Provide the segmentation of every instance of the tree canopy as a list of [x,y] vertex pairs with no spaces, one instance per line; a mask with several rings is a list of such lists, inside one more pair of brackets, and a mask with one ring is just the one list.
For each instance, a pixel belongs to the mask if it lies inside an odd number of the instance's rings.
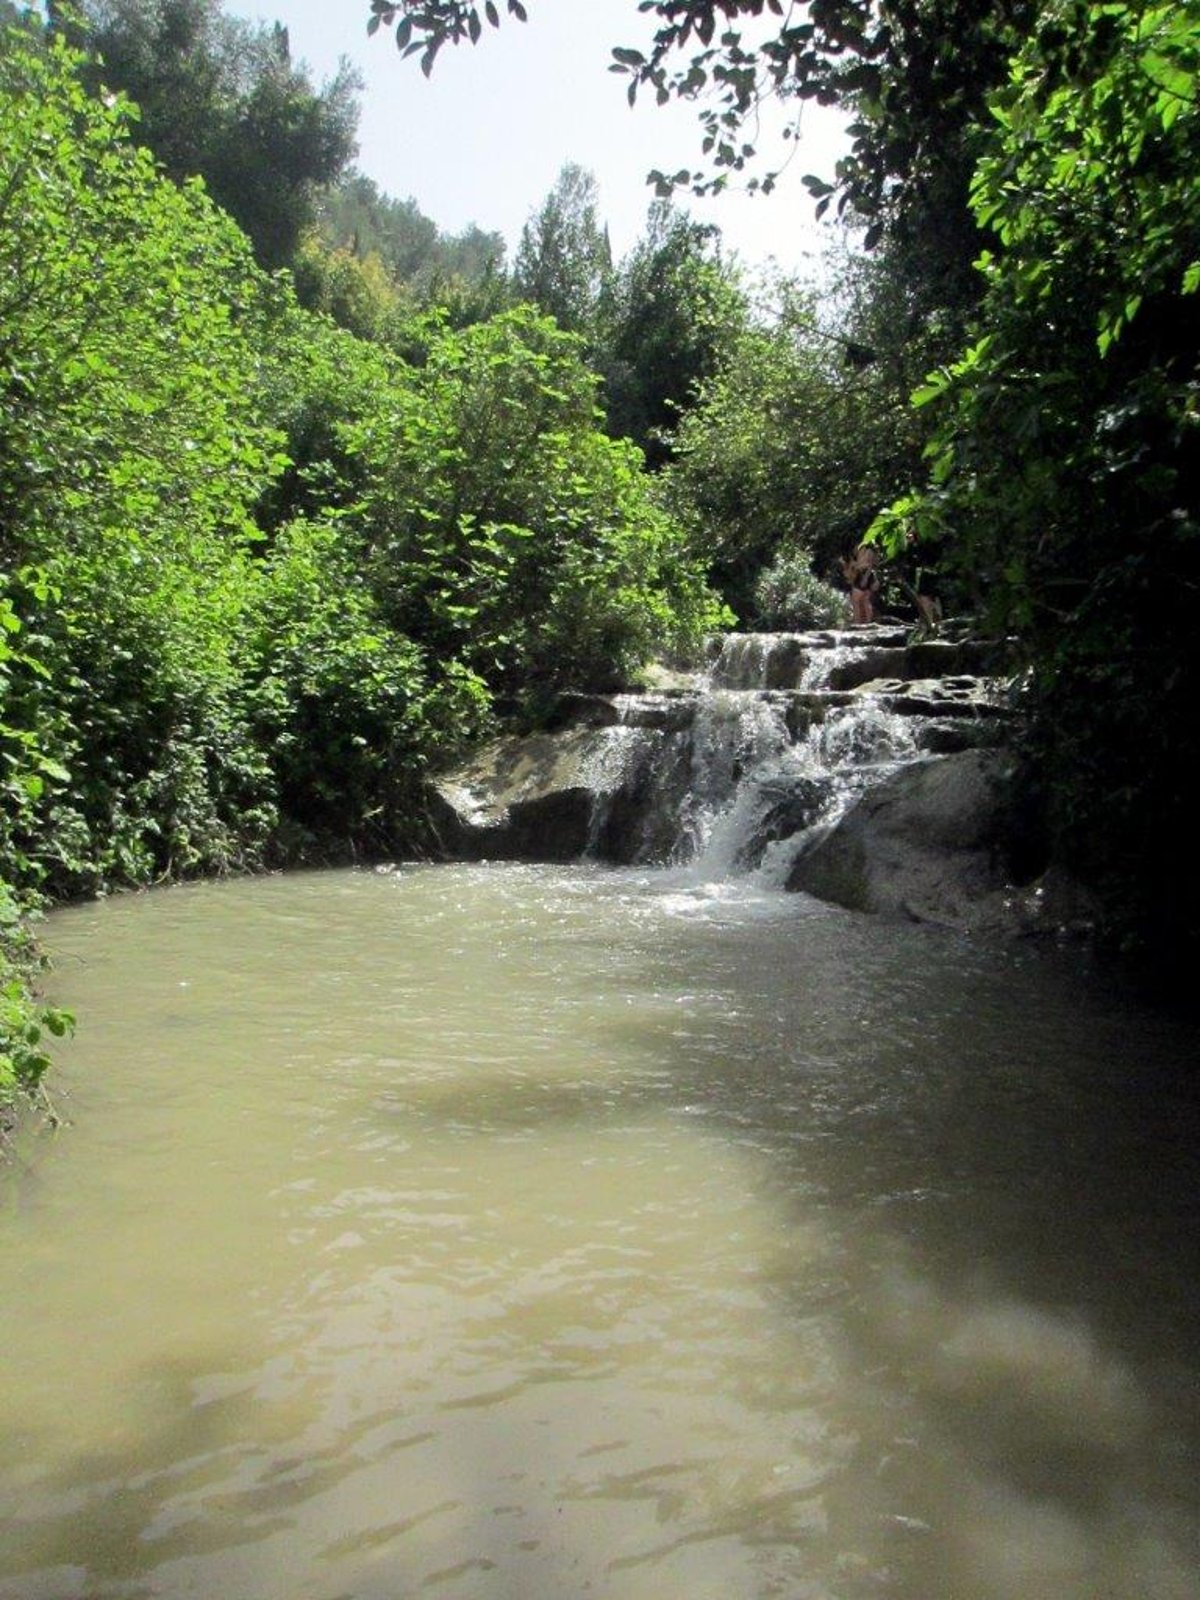
[[749,303],[737,268],[723,260],[716,228],[696,222],[663,200],[651,207],[645,233],[609,281],[600,304],[595,360],[604,377],[610,432],[635,439],[655,468],[671,455],[671,436],[746,324]]
[[607,233],[599,217],[597,184],[593,175],[571,162],[563,167],[550,193],[524,226],[514,262],[513,287],[518,297],[532,301],[567,331],[593,331],[599,299],[613,265]]
[[80,7],[62,11],[60,25],[70,40],[87,48],[97,58],[83,70],[89,82],[124,92],[139,108],[132,135],[150,148],[176,181],[201,175],[213,199],[233,216],[253,240],[260,263],[270,268],[288,263],[304,228],[312,222],[318,191],[343,175],[356,152],[359,78],[344,61],[332,81],[317,89],[303,66],[293,62],[286,28],[252,24],[224,14],[219,0],[82,0]]

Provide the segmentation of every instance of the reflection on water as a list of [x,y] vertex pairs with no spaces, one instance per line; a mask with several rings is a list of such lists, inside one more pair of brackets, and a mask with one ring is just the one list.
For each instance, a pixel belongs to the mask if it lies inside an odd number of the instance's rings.
[[10,1600],[225,1596],[238,1600],[400,1600],[414,1594],[556,1600],[573,1595],[738,1600],[1192,1600],[1200,1591],[1196,1457],[1197,1137],[1185,1083],[1195,1034],[1125,1010],[1052,962],[850,917],[800,898],[670,876],[516,867],[315,874],[174,890],[56,914],[57,987],[85,1024],[57,1074],[71,1128],[20,1150],[0,1217],[0,1598]]

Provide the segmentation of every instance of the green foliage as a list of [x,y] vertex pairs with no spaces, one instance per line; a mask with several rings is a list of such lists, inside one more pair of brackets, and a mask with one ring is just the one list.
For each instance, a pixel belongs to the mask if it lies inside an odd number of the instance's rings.
[[721,260],[717,229],[693,222],[662,201],[651,208],[646,233],[610,280],[599,309],[594,361],[604,378],[608,430],[615,436],[634,439],[652,467],[661,466],[671,454],[670,436],[695,398],[699,386],[716,371],[726,352],[747,323],[747,301],[736,269]]
[[[353,173],[325,191],[319,205],[318,235],[304,242],[293,264],[299,297],[305,305],[328,312],[342,325],[363,336],[390,341],[394,335],[389,320],[363,316],[358,306],[364,291],[377,302],[381,280],[401,305],[444,308],[453,326],[465,326],[504,310],[512,300],[504,267],[505,245],[501,235],[470,226],[458,235],[442,234],[411,198],[402,202],[381,193],[371,180]],[[364,283],[355,285],[352,267],[360,268]]]
[[526,307],[464,331],[445,330],[431,341],[425,361],[395,393],[389,408],[364,426],[356,441],[373,474],[364,498],[373,581],[392,624],[440,660],[455,660],[501,695],[538,695],[570,683],[617,681],[670,635],[695,639],[711,622],[713,603],[695,567],[680,552],[677,528],[649,499],[636,450],[599,433],[596,381],[583,365],[576,340]]
[[598,188],[594,176],[573,164],[564,165],[549,195],[524,226],[514,264],[513,287],[517,296],[534,304],[566,331],[593,333],[600,298],[613,268],[607,233],[597,217]]
[[[73,1025],[69,1012],[39,1005],[33,995],[40,962],[31,927],[37,901],[28,891],[21,893],[6,878],[31,876],[32,864],[24,853],[34,812],[49,783],[69,781],[69,774],[41,750],[36,733],[8,723],[14,677],[22,671],[45,674],[45,667],[16,646],[22,627],[9,597],[0,597],[0,756],[0,858],[5,876],[0,877],[0,1133],[4,1128],[6,1112],[18,1092],[34,1093],[50,1063],[44,1036],[60,1037]],[[26,575],[34,586],[43,587],[36,575]]]
[[46,754],[75,777],[39,796],[37,870],[56,894],[104,882],[231,864],[244,853],[243,813],[257,796],[256,767],[231,732],[237,675],[231,644],[253,528],[246,511],[276,465],[276,436],[255,413],[256,342],[270,309],[242,234],[194,186],[179,190],[159,178],[148,155],[128,143],[125,108],[89,98],[62,41],[22,50],[13,35],[0,63],[1,309],[6,333],[0,364],[0,479],[6,505],[3,556],[10,570],[36,564],[46,582],[8,591],[47,678],[25,669],[9,683],[9,724],[36,733]]
[[256,734],[268,754],[284,823],[274,849],[288,859],[328,849],[330,840],[370,857],[393,849],[396,839],[420,840],[420,780],[427,762],[456,742],[481,730],[489,707],[484,687],[456,665],[432,674],[420,648],[390,628],[356,558],[336,524],[294,523],[285,530],[273,549],[248,616],[248,666]]
[[43,1038],[51,1023],[28,997],[34,962],[24,920],[33,895],[71,896],[106,885],[250,864],[260,858],[276,819],[271,767],[250,723],[241,643],[247,605],[259,582],[251,508],[280,464],[277,434],[260,415],[262,357],[280,294],[254,267],[245,238],[193,185],[177,190],[128,139],[126,107],[90,97],[80,80],[78,56],[30,26],[6,33],[0,55],[0,480],[4,504],[0,551],[0,692],[0,873],[16,915],[3,939],[3,1076],[30,1087],[44,1068]]
[[759,575],[754,585],[753,600],[758,619],[768,628],[789,630],[835,627],[845,622],[847,614],[846,594],[813,573],[810,555],[803,549],[793,550],[779,549],[769,565]]
[[[648,48],[615,47],[610,70],[626,78],[630,102],[647,93],[660,105],[677,98],[696,106],[701,125],[699,163],[679,171],[650,173],[663,200],[681,188],[716,193],[735,178],[746,189],[772,190],[777,173],[758,171],[758,112],[767,99],[795,103],[798,120],[764,161],[771,168],[801,133],[800,114],[806,101],[846,112],[849,147],[832,174],[805,177],[818,218],[831,210],[860,232],[867,251],[883,250],[885,283],[875,284],[871,336],[849,335],[877,364],[859,388],[864,401],[872,390],[886,416],[878,428],[850,428],[856,443],[865,431],[878,455],[877,488],[885,501],[908,472],[924,431],[902,405],[923,366],[905,374],[909,353],[926,366],[948,358],[979,296],[976,225],[968,204],[969,186],[990,92],[1005,82],[1009,58],[1032,26],[1040,0],[927,0],[871,6],[863,0],[827,0],[790,8],[771,0],[646,0],[636,8],[651,15],[656,31]],[[649,242],[627,268],[610,315],[594,341],[593,359],[605,378],[610,432],[635,438],[655,468],[671,458],[670,436],[703,381],[717,370],[722,341],[689,280],[655,284],[647,267],[656,245]],[[471,0],[371,0],[371,30],[393,25],[403,54],[417,55],[426,74],[446,43],[477,42],[500,10]],[[758,552],[752,552],[730,591],[743,609]],[[852,491],[853,507],[837,513],[844,526],[865,520],[861,502]],[[852,466],[834,478],[866,488],[863,468]],[[748,544],[770,551],[772,539],[756,534]],[[857,398],[843,385],[837,391],[855,412]],[[877,315],[890,300],[890,319]]]
[[314,233],[301,239],[290,264],[298,300],[308,309],[327,315],[338,325],[367,341],[387,342],[397,322],[407,315],[407,305],[375,252],[362,257],[342,249],[329,250]]
[[69,1010],[39,1004],[34,994],[36,979],[41,964],[31,931],[31,912],[21,905],[7,884],[0,880],[0,1135],[5,1130],[6,1114],[18,1095],[34,1095],[51,1063],[47,1038],[60,1038],[73,1030],[74,1020]]
[[322,194],[319,209],[319,226],[322,239],[333,248],[345,250],[360,258],[377,256],[394,282],[412,282],[427,272],[437,257],[439,234],[436,223],[424,215],[414,200],[399,201],[381,192],[371,179],[354,172]]
[[396,386],[404,383],[407,365],[389,346],[399,342],[413,359],[424,360],[429,337],[427,320],[395,309],[387,317],[388,345],[370,343],[337,327],[323,317],[309,315],[281,292],[272,317],[270,336],[259,355],[253,404],[282,431],[284,456],[254,509],[256,522],[268,539],[293,518],[320,520],[349,513],[359,501],[366,482],[366,467],[348,441],[349,428],[377,415]]
[[1196,760],[1195,556],[1200,520],[1196,443],[1200,386],[1200,315],[1197,308],[1200,6],[1049,5],[992,105],[992,132],[976,173],[971,198],[979,222],[995,239],[979,260],[986,289],[974,337],[958,359],[936,370],[915,397],[935,418],[926,486],[895,504],[881,526],[895,540],[905,523],[946,535],[999,623],[1021,630],[1030,654],[1034,743],[1049,779],[1051,821],[1060,853],[1106,892],[1113,927],[1125,937],[1155,935],[1179,959],[1195,951],[1194,870],[1167,842],[1184,836],[1191,808],[1177,776]]
[[744,621],[768,620],[757,599],[759,576],[779,552],[786,565],[799,550],[824,574],[836,573],[838,556],[859,542],[881,502],[903,484],[919,460],[919,429],[907,406],[905,323],[892,306],[894,284],[879,262],[859,263],[844,288],[845,321],[828,327],[819,319],[820,304],[812,293],[788,282],[775,286],[779,305],[770,321],[747,329],[729,347],[716,373],[702,383],[674,438],[675,459],[664,474],[665,501],[703,540],[716,586]]
[[288,263],[313,216],[318,190],[341,176],[355,153],[358,78],[344,62],[333,80],[317,90],[302,65],[292,63],[286,29],[250,23],[224,15],[219,0],[83,0],[78,26],[72,16],[65,25],[73,42],[87,46],[101,61],[87,71],[88,82],[122,91],[140,107],[134,136],[150,148],[176,182],[202,175],[213,199],[230,213],[252,238],[259,261],[270,268]]

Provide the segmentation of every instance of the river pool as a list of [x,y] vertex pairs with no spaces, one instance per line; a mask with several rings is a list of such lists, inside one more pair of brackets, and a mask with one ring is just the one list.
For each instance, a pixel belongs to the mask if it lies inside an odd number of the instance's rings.
[[805,898],[663,872],[485,865],[319,872],[176,888],[57,912],[49,923],[54,995],[81,1019],[52,1082],[65,1128],[20,1139],[0,1179],[0,1600],[459,1600],[1194,1600],[1199,1594],[1200,1140],[1194,1101],[1197,1031],[1129,1005],[1067,955],[858,918]]

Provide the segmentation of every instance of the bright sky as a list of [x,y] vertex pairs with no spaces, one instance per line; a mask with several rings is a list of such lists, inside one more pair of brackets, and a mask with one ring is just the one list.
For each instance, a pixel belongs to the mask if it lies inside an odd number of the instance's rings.
[[[643,46],[653,28],[631,0],[527,0],[528,23],[504,16],[498,32],[486,27],[479,46],[443,49],[429,81],[420,73],[417,57],[402,60],[390,33],[367,36],[368,0],[227,0],[227,11],[288,26],[292,55],[307,62],[318,82],[334,74],[340,56],[348,57],[364,77],[358,167],[399,200],[411,197],[444,232],[457,232],[472,223],[505,236],[512,254],[525,221],[550,190],[564,162],[574,162],[597,176],[601,213],[619,258],[642,232],[652,193],[644,178],[653,166],[668,172],[700,163],[700,135],[693,108],[626,102],[626,79],[607,71],[613,45]],[[734,193],[688,203],[695,217],[720,225],[727,246],[753,265],[774,257],[785,270],[799,269],[818,247],[820,232],[800,178],[810,170],[829,177],[840,146],[840,122],[835,113],[806,107],[801,145],[771,196]],[[779,140],[780,117],[773,130],[764,127],[759,147],[771,153],[764,172],[794,149]]]

